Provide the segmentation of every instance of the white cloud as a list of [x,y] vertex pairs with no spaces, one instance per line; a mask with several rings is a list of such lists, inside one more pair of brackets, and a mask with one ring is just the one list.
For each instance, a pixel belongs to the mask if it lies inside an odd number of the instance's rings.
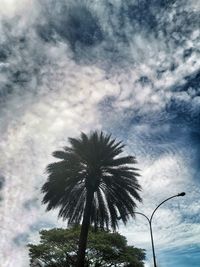
[[[2,10],[0,16],[11,20],[21,13],[21,18],[10,33],[5,33],[1,28],[3,38],[21,36],[22,32],[27,38],[27,47],[21,51],[17,43],[7,63],[2,63],[2,68],[16,68],[22,65],[29,72],[30,82],[25,84],[25,91],[21,85],[13,84],[14,90],[11,96],[7,98],[1,109],[1,140],[0,147],[4,154],[0,153],[1,168],[6,179],[6,186],[3,191],[4,202],[0,208],[3,239],[0,260],[1,267],[25,266],[24,260],[27,256],[27,251],[13,246],[12,239],[19,233],[30,232],[30,226],[41,219],[56,224],[56,212],[45,214],[44,207],[38,208],[33,208],[29,211],[22,209],[23,204],[27,199],[38,198],[38,203],[42,197],[39,192],[41,184],[45,181],[44,168],[52,160],[50,156],[52,151],[65,145],[69,136],[76,136],[82,131],[105,128],[115,134],[115,130],[120,131],[120,125],[124,125],[126,119],[131,119],[136,114],[147,118],[140,125],[129,126],[126,132],[127,136],[128,152],[136,154],[142,173],[141,183],[143,187],[142,195],[144,199],[143,205],[138,206],[139,210],[149,215],[156,205],[166,198],[182,191],[187,191],[186,198],[174,200],[161,208],[154,219],[155,242],[158,247],[179,246],[198,243],[199,224],[184,221],[183,212],[192,216],[199,212],[198,194],[192,171],[189,167],[190,161],[194,154],[195,150],[188,151],[184,130],[179,138],[173,142],[163,141],[164,135],[159,136],[160,140],[159,151],[164,151],[159,156],[155,154],[159,147],[154,148],[151,144],[151,136],[157,135],[159,131],[170,134],[171,128],[166,124],[152,127],[148,114],[154,114],[154,119],[161,117],[162,113],[172,96],[179,101],[191,102],[191,93],[175,93],[170,89],[175,85],[185,83],[184,77],[199,70],[199,63],[194,61],[198,52],[193,53],[191,57],[184,61],[183,56],[184,49],[199,46],[198,35],[198,30],[194,29],[191,40],[180,46],[172,52],[164,41],[144,32],[135,34],[130,23],[126,23],[124,34],[130,37],[127,45],[117,39],[114,30],[110,27],[118,28],[118,22],[114,16],[109,22],[109,16],[101,19],[101,26],[107,33],[108,40],[105,40],[95,48],[90,50],[104,58],[92,64],[77,63],[74,59],[74,55],[66,41],[58,38],[57,43],[45,43],[38,38],[33,27],[40,9],[34,1],[13,1],[1,1]],[[121,227],[120,231],[126,235],[131,244],[150,249],[149,229],[144,219],[138,217],[136,222],[130,221],[126,228]],[[120,55],[127,63],[116,62],[111,65],[109,56],[107,62],[104,54],[110,43],[115,44],[114,48],[119,51],[115,55]],[[97,1],[93,8],[100,15],[109,13],[107,6]],[[108,115],[102,103],[109,97],[116,99],[111,104],[111,111]],[[114,8],[117,15],[122,5],[122,1],[116,1]],[[148,77],[149,82],[144,85],[138,82],[142,75]],[[0,79],[4,85],[10,76],[2,72]],[[192,101],[194,112],[199,104],[199,99],[195,97]],[[40,65],[37,75],[31,72],[39,61]],[[160,80],[157,76],[157,70],[162,67],[164,71]],[[178,66],[173,72],[168,70],[174,61]]]
[[29,12],[33,14],[35,10],[34,11],[34,6],[35,4],[33,0],[19,0],[21,1],[13,0],[1,0],[0,7],[1,5],[0,12],[0,16],[2,16],[4,18],[8,18],[10,19],[16,16],[21,15],[21,13],[25,12]]

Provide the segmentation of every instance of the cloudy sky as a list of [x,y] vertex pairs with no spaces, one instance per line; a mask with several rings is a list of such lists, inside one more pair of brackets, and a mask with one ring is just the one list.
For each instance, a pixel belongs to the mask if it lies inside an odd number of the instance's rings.
[[[150,215],[153,209],[164,199],[183,191],[187,193],[185,197],[173,199],[161,207],[155,215],[153,223],[156,251],[159,267],[198,267],[200,260],[200,177],[200,39],[200,2],[196,0],[79,0],[0,0],[0,166],[0,226],[1,230],[0,253],[0,267],[28,267],[28,254],[26,244],[37,240],[39,230],[46,227],[66,226],[66,222],[57,219],[57,211],[47,213],[41,203],[40,187],[47,180],[44,171],[47,164],[53,161],[51,154],[54,150],[66,145],[68,137],[78,136],[81,130],[87,133],[97,128],[111,134],[126,143],[126,153],[136,155],[141,172],[140,183],[143,188],[142,194],[143,204],[138,205],[138,211]],[[130,221],[126,227],[120,226],[120,232],[126,236],[129,243],[147,250],[147,258],[146,267],[152,266],[152,260],[149,231],[146,219],[138,215],[135,221]]]

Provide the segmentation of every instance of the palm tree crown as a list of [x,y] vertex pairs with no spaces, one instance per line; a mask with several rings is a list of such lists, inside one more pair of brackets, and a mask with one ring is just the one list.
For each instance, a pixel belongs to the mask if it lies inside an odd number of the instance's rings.
[[125,224],[130,216],[134,216],[134,210],[136,206],[135,200],[141,201],[139,194],[141,188],[138,182],[137,177],[139,176],[138,171],[133,165],[136,161],[135,157],[129,156],[119,156],[122,152],[124,145],[107,135],[95,131],[88,136],[82,132],[80,138],[69,138],[70,146],[64,147],[63,151],[54,151],[53,156],[61,160],[47,166],[48,179],[41,189],[44,194],[43,203],[47,203],[47,211],[59,207],[59,216],[68,219],[68,223],[78,223],[82,220],[86,203],[87,194],[92,191],[92,202],[90,212],[90,224],[94,223],[97,227],[117,229],[119,216]]

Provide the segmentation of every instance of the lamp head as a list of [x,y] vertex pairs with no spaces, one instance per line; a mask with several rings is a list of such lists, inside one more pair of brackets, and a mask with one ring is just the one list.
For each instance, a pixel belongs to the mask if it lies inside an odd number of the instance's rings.
[[185,196],[187,194],[184,192],[182,192],[177,195],[178,196]]

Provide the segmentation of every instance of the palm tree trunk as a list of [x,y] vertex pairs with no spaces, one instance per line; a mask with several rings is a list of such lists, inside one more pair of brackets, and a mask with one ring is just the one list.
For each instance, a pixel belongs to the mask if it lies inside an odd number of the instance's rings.
[[77,257],[77,262],[76,267],[84,267],[85,255],[86,247],[87,245],[88,229],[89,231],[91,213],[92,203],[94,195],[94,191],[89,191],[88,189],[87,193],[85,210],[84,211],[83,219],[81,229],[79,240],[79,245]]

